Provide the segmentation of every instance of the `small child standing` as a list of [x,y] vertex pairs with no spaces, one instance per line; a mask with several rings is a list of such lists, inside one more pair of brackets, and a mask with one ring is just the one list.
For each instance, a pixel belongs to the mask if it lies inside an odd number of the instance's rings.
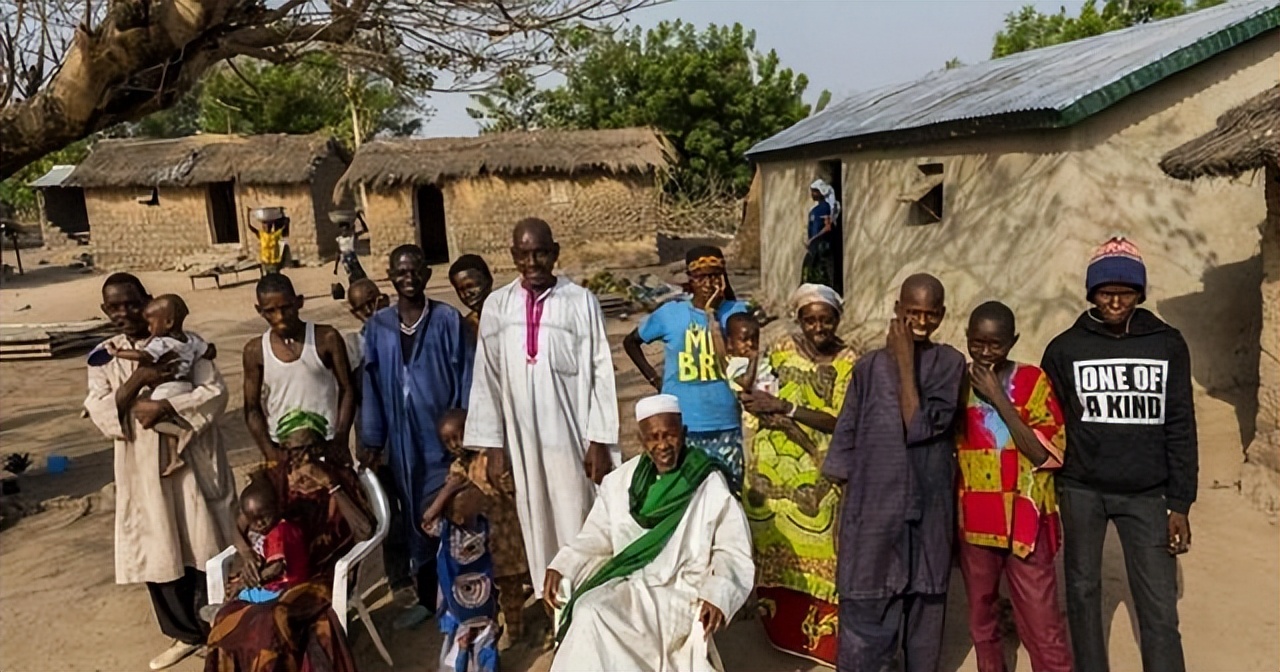
[[451,470],[438,496],[424,514],[423,531],[440,539],[437,563],[439,586],[438,624],[445,637],[438,666],[441,672],[495,672],[498,668],[498,646],[502,631],[494,582],[494,563],[489,548],[492,538],[492,529],[485,513],[488,503],[483,493],[460,472]]
[[358,240],[361,235],[368,233],[368,228],[362,217],[358,219],[362,229],[356,229],[355,222],[348,218],[355,214],[348,211],[340,211],[331,214],[331,219],[338,223],[338,234],[335,238],[339,253],[336,260],[333,273],[336,275],[340,264],[347,274],[349,285],[367,276],[359,260],[357,249]]
[[[192,391],[191,371],[197,359],[213,360],[217,349],[198,335],[183,328],[189,311],[181,296],[169,294],[154,298],[144,309],[143,316],[148,324],[150,337],[139,350],[119,349],[109,343],[103,347],[109,358],[94,357],[100,350],[90,354],[90,364],[102,365],[112,357],[151,366],[172,355],[176,365],[175,380],[157,385],[150,393],[150,399],[158,401],[172,398]],[[164,477],[170,475],[183,465],[177,445],[177,437],[184,429],[171,422],[160,422],[154,427],[161,435],[161,472]]]
[[[466,424],[466,411],[455,409],[444,414],[438,425],[441,440],[454,457],[453,465],[449,469],[449,480],[436,500],[440,507],[432,506],[424,517],[424,525],[431,524],[429,518],[438,518],[450,499],[467,492],[466,499],[479,495],[484,523],[486,527],[485,551],[492,560],[490,567],[493,583],[498,592],[498,606],[503,617],[498,649],[503,650],[524,635],[524,604],[530,592],[525,585],[529,575],[529,565],[525,556],[525,545],[516,513],[515,486],[508,474],[496,489],[489,485],[484,456],[462,448],[462,437]],[[440,595],[450,595],[454,589],[445,578],[446,547],[445,534],[440,534]],[[471,505],[461,502],[462,512],[467,513]]]
[[[768,361],[760,356],[760,326],[754,317],[746,313],[738,313],[729,317],[726,323],[723,351],[729,356],[721,358],[717,353],[717,361],[730,388],[737,394],[749,390],[757,390],[775,396],[779,393],[779,382]],[[764,428],[780,430],[791,440],[811,455],[817,457],[817,446],[793,418],[780,415],[753,416],[744,413],[747,426],[757,422]],[[719,340],[719,326],[715,320],[708,320],[713,339]]]

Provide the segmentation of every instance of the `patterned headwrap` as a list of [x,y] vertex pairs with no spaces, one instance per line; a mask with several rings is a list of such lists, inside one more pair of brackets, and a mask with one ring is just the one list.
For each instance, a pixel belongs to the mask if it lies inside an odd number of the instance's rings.
[[[709,245],[699,245],[687,250],[685,256],[685,266],[687,275],[691,280],[694,275],[719,275],[724,277],[724,286],[723,299],[730,301],[736,300],[736,296],[729,282],[727,274],[727,267],[723,251],[717,247]],[[685,292],[692,292],[689,284],[685,282]]]
[[717,247],[709,245],[698,245],[686,251],[685,260],[686,269],[689,274],[699,273],[716,274],[725,272],[726,266],[723,252]]
[[276,435],[278,440],[282,441],[291,434],[304,429],[314,430],[322,438],[327,436],[329,423],[325,416],[312,412],[299,409],[288,412],[281,417],[277,425]]
[[687,264],[687,269],[689,273],[709,272],[714,273],[723,273],[725,270],[725,262],[723,258],[712,256],[704,256],[695,259]]

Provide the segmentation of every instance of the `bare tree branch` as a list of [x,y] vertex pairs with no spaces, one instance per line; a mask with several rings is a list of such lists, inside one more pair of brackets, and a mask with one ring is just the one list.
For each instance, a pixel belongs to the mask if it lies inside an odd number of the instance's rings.
[[238,56],[285,63],[316,49],[330,51],[353,66],[380,74],[407,91],[478,90],[494,80],[498,73],[553,65],[561,50],[557,48],[560,30],[572,26],[612,21],[629,10],[664,0],[282,0],[269,7],[259,0],[0,0],[0,64],[0,178],[8,176],[30,161],[83,137],[171,105],[215,64]]

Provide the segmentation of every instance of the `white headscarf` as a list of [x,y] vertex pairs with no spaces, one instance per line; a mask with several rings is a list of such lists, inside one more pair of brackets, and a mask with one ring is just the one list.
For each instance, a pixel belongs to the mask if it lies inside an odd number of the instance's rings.
[[835,290],[827,286],[813,283],[805,283],[796,289],[791,298],[793,312],[797,314],[803,307],[816,303],[823,303],[829,305],[835,309],[838,315],[842,313],[842,298]]
[[833,188],[822,179],[817,179],[811,185],[811,190],[817,190],[830,208],[832,223],[834,225],[840,213],[841,206],[837,199]]

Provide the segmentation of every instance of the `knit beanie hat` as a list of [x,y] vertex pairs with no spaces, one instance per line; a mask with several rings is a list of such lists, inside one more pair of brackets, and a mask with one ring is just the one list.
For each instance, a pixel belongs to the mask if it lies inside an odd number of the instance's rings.
[[1088,266],[1086,277],[1087,298],[1091,300],[1096,289],[1106,284],[1119,284],[1133,287],[1140,292],[1139,302],[1144,301],[1146,288],[1146,269],[1138,248],[1124,237],[1118,236],[1108,240],[1096,250]]

